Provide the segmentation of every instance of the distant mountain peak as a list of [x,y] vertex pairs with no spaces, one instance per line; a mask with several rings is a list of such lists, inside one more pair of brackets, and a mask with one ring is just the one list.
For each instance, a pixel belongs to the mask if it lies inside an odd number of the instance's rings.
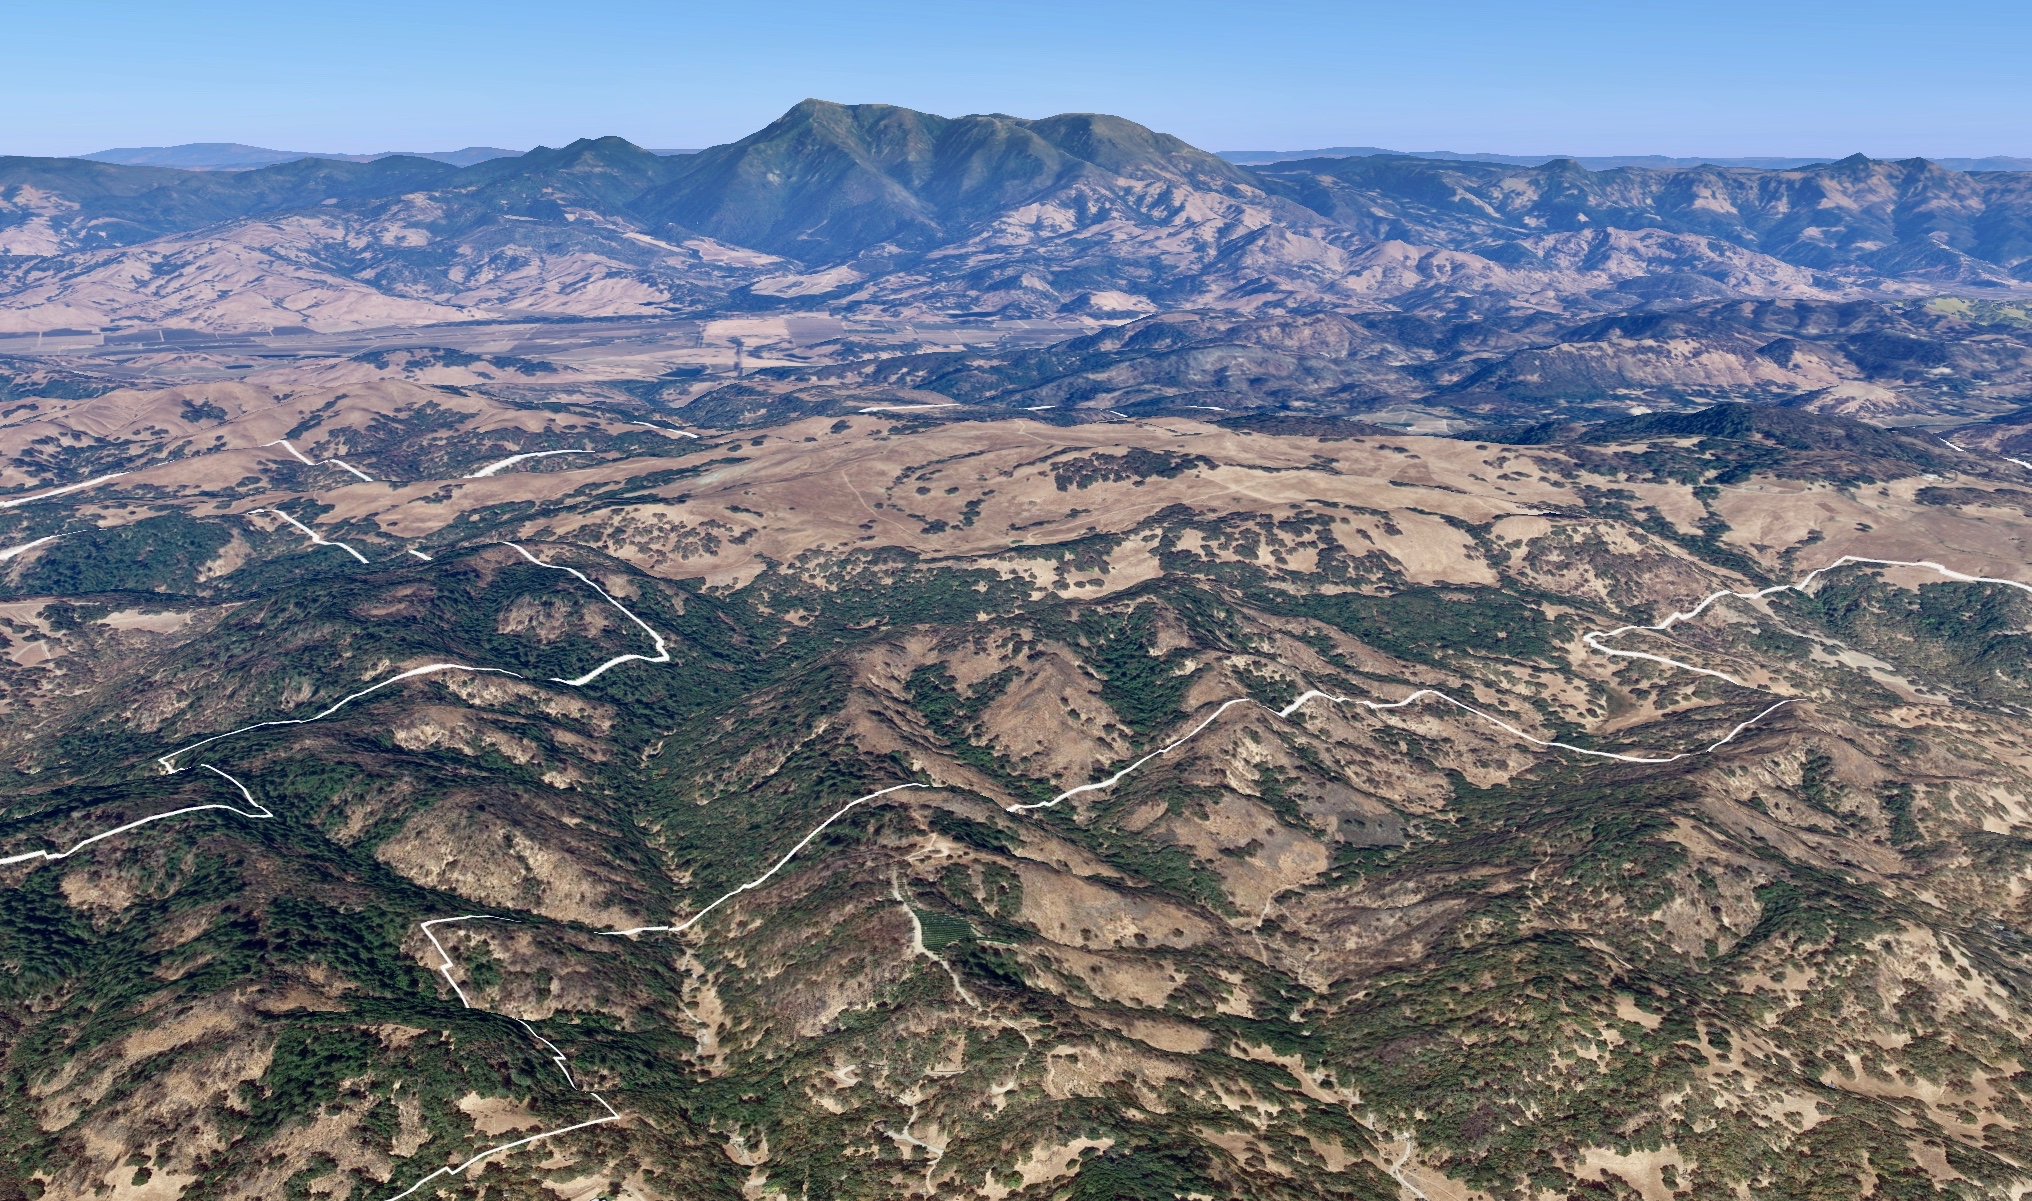
[[352,162],[370,162],[392,157],[411,157],[428,159],[462,167],[499,158],[519,156],[522,152],[495,147],[470,146],[454,151],[392,151],[362,154],[278,150],[239,143],[190,143],[172,146],[114,148],[77,156],[81,159],[118,165],[167,167],[186,170],[250,170],[308,158]]
[[[1540,167],[1560,159],[1571,159],[1589,170],[1602,171],[1624,168],[1682,169],[1706,166],[1734,169],[1791,170],[1832,164],[1834,157],[1678,157],[1662,155],[1522,155],[1491,152],[1465,153],[1445,150],[1403,151],[1371,146],[1344,146],[1294,151],[1233,150],[1217,152],[1222,159],[1242,165],[1265,165],[1306,160],[1385,157],[1488,163],[1511,166]],[[1927,161],[1942,169],[1956,171],[2032,171],[2032,158],[1997,156],[1977,158],[1946,156],[1917,156],[1896,161]]]

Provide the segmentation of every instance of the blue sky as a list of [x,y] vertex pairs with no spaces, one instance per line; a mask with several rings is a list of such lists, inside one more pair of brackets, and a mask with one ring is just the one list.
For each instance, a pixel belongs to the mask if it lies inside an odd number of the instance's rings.
[[1122,114],[1211,149],[1291,149],[1343,144],[1521,153],[1740,155],[2032,155],[2032,5],[2021,3],[1626,2],[1170,3],[962,2],[535,3],[356,0],[323,4],[221,2],[60,4],[0,4],[8,65],[0,77],[0,154],[69,154],[120,146],[223,140],[322,152],[530,145],[612,133],[658,148],[708,145],[745,135],[805,96],[896,103],[943,113],[1104,111]]

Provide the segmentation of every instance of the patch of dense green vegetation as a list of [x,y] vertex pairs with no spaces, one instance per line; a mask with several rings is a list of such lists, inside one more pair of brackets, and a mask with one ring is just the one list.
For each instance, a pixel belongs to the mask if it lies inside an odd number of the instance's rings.
[[1464,589],[1416,586],[1385,596],[1372,596],[1359,593],[1317,594],[1286,602],[1285,609],[1324,621],[1383,651],[1416,662],[1440,663],[1458,654],[1481,654],[1522,660],[1551,661],[1568,635],[1562,621],[1547,618],[1541,606],[1497,589]]
[[1977,703],[2023,706],[2032,699],[2032,596],[2002,585],[1956,582],[1926,583],[1912,589],[1889,585],[1878,571],[1827,576],[1811,596],[1783,593],[1776,605],[1801,624],[1815,623],[1843,641],[1927,680],[1941,682]]
[[913,908],[920,923],[924,945],[929,950],[936,953],[955,943],[971,939],[976,935],[973,927],[963,919],[935,911]]
[[1168,451],[1154,451],[1135,446],[1119,455],[1102,453],[1062,460],[1053,464],[1052,469],[1057,489],[1062,492],[1074,487],[1083,490],[1098,483],[1132,481],[1137,485],[1150,478],[1175,478],[1191,470],[1216,466],[1205,456]]
[[1143,601],[1126,609],[1090,608],[1068,618],[1053,614],[1040,627],[1074,646],[1101,679],[1103,700],[1136,734],[1147,734],[1179,718],[1179,705],[1197,670],[1189,651],[1181,647],[1158,654],[1160,605]]
[[222,522],[197,520],[181,512],[159,514],[125,525],[70,534],[41,550],[11,590],[17,595],[75,595],[119,591],[189,591],[196,586],[198,573],[231,541],[232,533]]

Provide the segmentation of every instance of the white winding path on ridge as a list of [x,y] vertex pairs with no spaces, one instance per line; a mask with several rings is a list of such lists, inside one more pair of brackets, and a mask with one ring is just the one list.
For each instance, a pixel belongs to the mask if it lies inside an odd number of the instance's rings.
[[[588,1093],[605,1109],[607,1115],[488,1148],[456,1165],[439,1168],[387,1200],[400,1201],[439,1177],[455,1176],[493,1156],[560,1135],[614,1121],[622,1117],[601,1094],[578,1085],[561,1050],[522,1019],[513,1018],[534,1039],[544,1045],[572,1089]],[[157,758],[165,774],[178,772],[175,759],[202,746],[257,729],[314,722],[329,716],[353,701],[403,680],[448,670],[526,677],[507,669],[440,662],[409,669],[345,697],[309,719],[277,719],[254,724],[195,742]],[[615,666],[632,661],[663,663],[670,661],[665,638],[598,584],[577,569],[540,560],[517,543],[502,542],[535,566],[568,573],[589,586],[648,635],[657,649],[655,655],[628,654],[614,657],[575,679],[552,678],[552,682],[579,687]],[[256,812],[251,814],[222,803],[187,807],[131,822],[85,839],[63,852],[35,851],[0,859],[0,867],[33,860],[51,861],[64,858],[92,844],[155,821],[218,808],[246,818],[267,819],[274,817],[240,781],[208,763],[200,765],[234,784]],[[423,931],[443,960],[440,970],[465,1008],[475,1008],[452,974],[453,962],[429,927],[433,925],[486,918],[490,915],[468,915],[422,922]],[[315,543],[327,544],[313,532],[278,510],[278,514],[310,535]],[[799,850],[818,834],[816,830],[799,846]],[[340,546],[366,562],[353,548]]]
[[311,528],[281,509],[254,509],[248,511],[250,515],[266,512],[280,517],[308,537],[314,545],[335,547],[344,550],[362,564],[366,564],[370,561],[359,551],[346,543],[326,539]]
[[516,551],[531,564],[548,569],[567,572],[592,588],[611,605],[631,620],[649,636],[656,648],[656,655],[624,654],[610,659],[584,675],[571,679],[555,678],[551,681],[579,688],[618,664],[634,661],[656,664],[667,663],[670,658],[664,638],[638,616],[624,606],[596,582],[574,568],[551,563],[538,559],[520,545],[512,542],[500,542]]
[[[1335,695],[1316,690],[1306,691],[1281,710],[1273,710],[1279,718],[1288,718],[1311,699],[1322,699],[1338,705],[1355,704],[1376,711],[1402,708],[1430,696],[1472,715],[1534,745],[1624,762],[1643,764],[1662,764],[1699,754],[1711,753],[1775,710],[1791,702],[1792,698],[1782,699],[1736,727],[1727,736],[1702,750],[1682,752],[1662,757],[1648,757],[1600,751],[1558,741],[1543,740],[1436,689],[1423,688],[1398,701],[1385,702]],[[1138,759],[1107,779],[1072,788],[1046,801],[1007,806],[1006,810],[1013,813],[1054,807],[1073,796],[1108,789],[1153,759],[1165,756],[1203,731],[1228,709],[1239,704],[1263,704],[1251,698],[1244,697],[1227,700],[1188,733],[1169,744]]]
[[[1397,701],[1374,701],[1309,690],[1275,713],[1287,719],[1310,700],[1321,699],[1336,704],[1357,704],[1375,711],[1402,708],[1427,697],[1435,698],[1536,746],[1626,763],[1663,764],[1714,752],[1796,698],[1782,698],[1741,723],[1721,739],[1701,749],[1660,756],[1646,756],[1603,751],[1537,737],[1436,689],[1422,688]],[[1858,564],[1926,568],[1958,581],[2002,584],[2032,593],[2032,583],[1961,574],[1931,561],[1910,562],[1845,556],[1794,583],[1744,594],[1725,590],[1708,596],[1687,613],[1676,613],[1654,626],[1626,626],[1604,633],[1584,636],[1587,646],[1604,653],[1651,659],[1734,682],[1732,677],[1665,658],[1636,652],[1622,652],[1600,645],[1593,639],[1641,630],[1663,630],[1695,616],[1725,596],[1754,600],[1791,588],[1803,589],[1820,575],[1844,566]],[[682,933],[729,900],[768,881],[809,845],[820,833],[862,804],[903,789],[928,787],[922,784],[901,784],[859,797],[829,816],[764,873],[716,899],[683,922],[674,925],[644,926],[601,932],[611,936],[633,936],[648,933]],[[1184,735],[1138,759],[1107,778],[1068,789],[1048,801],[1005,807],[1012,813],[1055,807],[1070,797],[1111,788],[1143,766],[1189,742],[1237,704],[1262,704],[1250,697],[1236,697],[1223,702]]]
[[[1999,458],[2028,470],[2032,470],[2032,462],[2016,458],[2006,455],[1998,454]],[[1954,443],[1943,436],[1938,439],[1952,449],[1965,454],[1971,454],[1978,453]]]
[[468,479],[476,479],[490,476],[504,468],[522,461],[558,455],[573,454],[592,454],[599,453],[589,448],[527,452],[511,456],[489,464],[461,478]]
[[174,765],[175,759],[188,752],[215,742],[259,729],[291,725],[307,724],[324,719],[354,701],[404,680],[444,671],[458,671],[507,675],[517,678],[527,678],[507,669],[475,666],[447,662],[428,664],[406,670],[344,697],[319,713],[303,719],[273,719],[253,724],[197,741],[158,757],[157,761],[162,767],[165,774],[174,774],[181,770]]
[[1650,660],[1747,687],[1731,675],[1658,655],[1603,646],[1598,640],[1616,638],[1627,633],[1667,631],[1674,625],[1697,617],[1715,602],[1727,598],[1755,601],[1789,590],[1804,592],[1819,576],[1844,566],[1865,565],[1927,569],[1958,582],[1998,584],[2032,593],[2032,585],[2012,580],[1962,574],[1933,561],[1901,561],[1844,555],[1827,566],[1817,569],[1794,583],[1778,585],[1752,592],[1716,591],[1685,612],[1674,612],[1656,625],[1626,625],[1612,630],[1585,634],[1582,639],[1594,650],[1612,656]]
[[8,509],[92,487],[102,483],[131,473],[124,471],[105,474],[77,483],[30,495],[0,499],[0,509]]
[[[342,698],[313,716],[301,719],[274,719],[249,725],[192,743],[161,756],[157,760],[164,772],[172,774],[180,770],[174,762],[178,757],[205,745],[262,728],[306,724],[324,719],[354,701],[405,680],[446,671],[505,675],[520,679],[528,678],[510,669],[441,662],[407,669]],[[662,664],[670,660],[664,638],[601,587],[576,569],[540,560],[517,543],[501,542],[522,555],[525,560],[539,567],[567,572],[591,587],[604,599],[648,634],[656,647],[656,655],[629,654],[614,657],[575,679],[551,678],[550,682],[581,687],[614,666],[631,661]]]
[[328,464],[335,465],[349,472],[365,482],[376,482],[374,478],[355,467],[336,457],[321,461],[311,460],[295,447],[286,437],[264,445],[263,448],[280,445],[299,461],[307,465],[315,466]]
[[[486,1149],[456,1165],[442,1167],[420,1179],[402,1192],[392,1195],[386,1201],[400,1201],[435,1179],[457,1175],[495,1155],[574,1131],[620,1120],[622,1116],[597,1092],[579,1085],[570,1070],[567,1059],[559,1049],[523,1019],[510,1018],[547,1049],[570,1087],[591,1096],[607,1111],[606,1116],[530,1136]],[[514,921],[510,919],[480,914],[436,919],[421,923],[422,930],[443,961],[438,970],[446,979],[465,1008],[476,1009],[453,975],[454,962],[431,930],[431,926],[477,920]]]
[[721,905],[742,893],[759,887],[773,877],[821,833],[848,813],[863,804],[898,791],[927,788],[934,786],[914,782],[891,786],[860,797],[846,804],[812,830],[772,866],[758,877],[728,892],[680,924],[657,926],[647,926],[600,932],[609,936],[630,936],[657,932],[680,933],[687,930]]
[[[2018,581],[1966,575],[1929,561],[1912,562],[1845,556],[1794,583],[1747,593],[1723,591],[1710,595],[1688,612],[1675,613],[1655,625],[1630,625],[1584,636],[1585,645],[1603,654],[1650,660],[1739,684],[1732,676],[1665,657],[1604,646],[1600,641],[1635,632],[1664,632],[1727,597],[1753,601],[1790,589],[1805,590],[1818,576],[1843,566],[1859,564],[1929,569],[1956,581],[2000,584],[2032,593],[2032,586]],[[1664,763],[1715,751],[1791,700],[1782,698],[1704,749],[1657,757],[1617,754],[1538,738],[1438,690],[1425,687],[1395,702],[1374,701],[1309,690],[1275,713],[1286,719],[1311,700],[1361,705],[1375,711],[1400,708],[1431,696],[1537,746],[1630,763]],[[900,791],[932,787],[914,782],[890,786],[851,800],[823,821],[758,877],[725,893],[681,923],[601,932],[610,936],[685,932],[729,900],[764,885],[803,852],[819,835],[860,806]],[[267,720],[195,742],[157,758],[165,773],[176,773],[175,759],[200,747],[257,729],[308,723],[324,719],[354,701],[404,680],[446,670],[526,677],[504,668],[438,663],[408,669],[343,698],[310,718]],[[588,1092],[607,1112],[606,1116],[492,1147],[459,1164],[438,1169],[387,1201],[400,1201],[437,1178],[457,1175],[492,1156],[573,1131],[619,1120],[622,1116],[599,1094],[578,1086],[561,1051],[521,1019],[513,1019],[547,1048],[571,1087]],[[670,659],[665,638],[595,582],[576,569],[540,560],[518,544],[504,541],[533,565],[567,572],[592,588],[651,637],[656,655],[618,655],[576,679],[552,678],[552,682],[577,687],[624,662],[666,663]],[[0,859],[0,864],[65,858],[89,845],[160,819],[218,808],[252,819],[273,818],[240,781],[208,763],[200,765],[236,785],[256,814],[219,804],[188,807],[132,822],[84,840],[62,852],[35,851]],[[1192,740],[1236,704],[1261,704],[1251,697],[1228,699],[1184,735],[1102,780],[1067,790],[1047,802],[1010,806],[1010,812],[1052,807],[1077,794],[1108,789],[1153,760]],[[466,1008],[474,1008],[452,974],[454,964],[430,929],[433,925],[491,918],[485,914],[424,921],[422,928],[443,961],[439,969]],[[281,510],[270,510],[310,537],[314,544],[339,546],[364,564],[368,561],[349,545],[328,541]],[[551,451],[512,456],[465,478],[479,478],[523,459],[555,454],[593,452]],[[107,476],[35,496],[0,502],[5,507],[84,488],[115,476]],[[3,558],[51,540],[47,538],[0,554]]]
[[680,437],[696,440],[700,440],[700,435],[670,427],[648,422],[630,420],[626,423],[653,429]]
[[0,550],[0,561],[7,561],[23,553],[59,539],[65,535],[58,534],[45,536],[20,545]]
[[0,867],[32,860],[54,861],[66,858],[89,845],[153,822],[186,814],[211,810],[223,810],[248,819],[272,819],[275,815],[254,799],[246,786],[237,779],[206,762],[200,765],[220,776],[238,788],[249,804],[259,812],[249,813],[225,804],[210,804],[186,807],[143,818],[87,838],[60,852],[36,851],[0,858]]
[[[1658,655],[1603,646],[1598,640],[1641,631],[1666,631],[1678,623],[1693,619],[1724,597],[1753,601],[1789,590],[1804,591],[1818,577],[1837,568],[1857,564],[1929,569],[1953,580],[2004,585],[2032,593],[2032,584],[2000,578],[1965,575],[1930,561],[1903,561],[1844,556],[1795,582],[1746,593],[1722,590],[1710,595],[1686,612],[1676,612],[1654,625],[1626,625],[1609,631],[1584,634],[1582,641],[1592,649],[1608,655],[1650,660],[1748,687],[1728,674]],[[1716,751],[1795,698],[1783,698],[1741,723],[1718,741],[1702,749],[1663,756],[1644,756],[1609,752],[1539,738],[1434,688],[1423,688],[1395,702],[1372,701],[1308,690],[1276,713],[1287,719],[1308,701],[1317,698],[1337,704],[1357,704],[1375,711],[1404,707],[1430,696],[1537,746],[1628,763],[1661,764]],[[1179,739],[1140,758],[1107,779],[1069,789],[1048,801],[1006,807],[1010,813],[1054,807],[1074,795],[1108,789],[1150,761],[1165,755],[1199,734],[1235,704],[1262,703],[1244,697],[1229,699]]]

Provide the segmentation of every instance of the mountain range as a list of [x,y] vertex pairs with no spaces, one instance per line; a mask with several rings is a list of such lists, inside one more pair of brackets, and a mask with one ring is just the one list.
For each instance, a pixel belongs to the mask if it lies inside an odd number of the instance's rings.
[[[1812,157],[1757,156],[1745,157],[1681,157],[1662,155],[1515,155],[1492,152],[1402,151],[1370,146],[1339,146],[1298,151],[1218,151],[1219,156],[1239,164],[1252,165],[1318,158],[1396,157],[1492,163],[1514,166],[1541,166],[1561,160],[1571,160],[1590,170],[1604,171],[1627,167],[1662,169],[1710,166],[1775,170],[1796,169],[1833,161],[1845,156],[1831,155]],[[1964,157],[1936,156],[1928,160],[1946,169],[1960,171],[2032,171],[2032,158],[2009,156]]]
[[[354,162],[371,162],[390,157],[417,157],[464,167],[498,158],[514,157],[526,152],[495,147],[472,146],[454,151],[389,151],[366,154],[287,151],[236,143],[189,143],[172,146],[116,148],[75,156],[83,160],[124,165],[159,166],[198,171],[254,169],[308,158]],[[658,149],[651,153],[670,155],[696,153],[689,149]]]
[[2032,174],[1955,172],[1925,161],[1846,160],[1783,171],[1717,167],[1591,171],[1568,159],[1531,167],[1402,158],[1322,158],[1243,167],[1116,116],[945,118],[894,107],[805,102],[746,139],[686,156],[661,155],[609,137],[463,166],[403,155],[356,163],[312,158],[229,174],[51,159],[0,158],[0,328],[346,328],[529,313],[589,316],[798,309],[913,315],[1091,315],[1109,321],[1188,306],[1251,312],[1387,309],[1459,314],[1525,306],[1588,313],[1723,297],[1892,298],[1973,289],[2016,295],[2032,270]]
[[457,151],[393,151],[368,154],[349,154],[278,150],[237,143],[190,143],[171,146],[114,148],[76,156],[83,160],[121,165],[170,167],[188,170],[246,170],[309,158],[365,163],[396,156],[424,158],[459,166],[467,166],[497,158],[512,157],[523,152],[495,147],[470,146]]
[[676,156],[601,137],[465,165],[406,155],[206,171],[64,159],[0,159],[0,482],[0,1201],[1201,1201],[1849,1201],[2022,1201],[2032,1188],[2032,234],[2032,175],[1854,158],[1777,170],[1331,156],[1242,165],[1114,115],[960,116],[809,101],[742,141]]

